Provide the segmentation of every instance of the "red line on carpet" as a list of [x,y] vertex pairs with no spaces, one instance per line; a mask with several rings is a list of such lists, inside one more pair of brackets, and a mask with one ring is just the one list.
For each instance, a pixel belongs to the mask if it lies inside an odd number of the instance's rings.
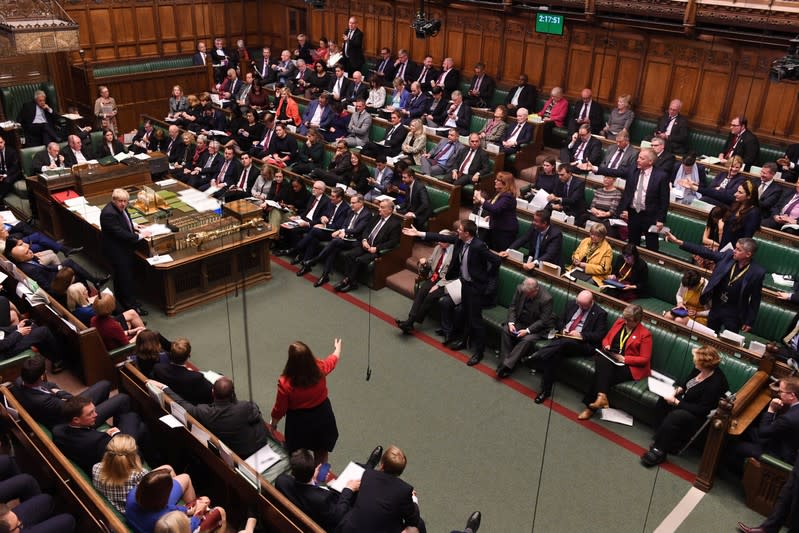
[[[551,409],[560,415],[606,439],[626,449],[637,456],[641,455],[647,450],[601,425],[591,421],[579,421],[576,417],[576,413],[562,405],[549,399],[545,403],[550,405]],[[326,284],[323,288],[348,302],[382,320],[390,325],[395,325],[395,319],[386,313],[357,298],[349,293],[336,293],[330,284]],[[414,330],[412,335],[421,341],[453,358],[465,363],[470,358],[460,352],[450,349],[437,340],[424,333]],[[695,480],[695,474],[670,462],[664,462],[659,467],[691,483]],[[531,399],[537,397],[537,392],[530,388],[512,379],[504,379],[502,384]],[[472,367],[494,380],[495,372],[487,364],[481,363]],[[272,256],[271,260],[275,263],[290,271],[295,272],[299,269],[281,258]],[[310,281],[315,281],[319,278],[307,273],[304,278]]]

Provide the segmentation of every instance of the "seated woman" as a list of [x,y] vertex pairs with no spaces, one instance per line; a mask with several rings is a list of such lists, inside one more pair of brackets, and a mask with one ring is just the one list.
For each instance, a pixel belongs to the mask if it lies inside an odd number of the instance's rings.
[[[675,173],[672,180],[673,184],[672,186],[677,192],[676,202],[685,205],[689,205],[702,196],[694,189],[694,185],[697,188],[706,181],[706,173],[704,167],[696,163],[696,154],[691,153],[683,158],[681,164],[675,166]],[[693,185],[686,187],[681,185],[686,180]]]
[[309,77],[308,84],[305,91],[305,97],[311,99],[316,98],[327,89],[330,84],[331,73],[326,68],[325,63],[321,61],[317,61],[313,67],[313,72]]
[[710,310],[709,301],[707,305],[700,302],[700,296],[705,287],[707,281],[700,276],[699,273],[693,270],[688,270],[682,275],[681,284],[676,294],[676,304],[675,309],[683,309],[687,314],[686,316],[676,316],[671,310],[664,312],[664,317],[681,324],[688,324],[689,320],[693,320],[703,325],[707,325],[707,318]]
[[380,80],[376,74],[373,74],[368,78],[369,88],[368,96],[366,102],[366,108],[367,112],[374,114],[385,105],[386,94],[385,87],[382,86]]
[[169,363],[168,354],[165,350],[161,342],[161,337],[158,332],[149,329],[145,329],[140,332],[136,338],[135,360],[135,364],[143,374],[149,378],[151,376],[154,365],[158,363]]
[[598,354],[594,356],[595,370],[592,383],[582,402],[588,407],[578,415],[578,419],[585,420],[590,419],[597,410],[609,407],[607,393],[613,385],[627,381],[640,380],[649,376],[651,372],[650,365],[652,350],[652,336],[648,329],[641,323],[643,316],[643,310],[639,305],[631,304],[624,309],[621,317],[617,320],[603,339],[601,344],[608,357]]
[[257,117],[255,111],[247,108],[244,112],[245,123],[235,125],[231,122],[232,139],[225,144],[226,147],[231,146],[237,146],[240,152],[249,152],[253,145],[253,141],[260,140],[264,135],[264,124],[257,121]]
[[648,451],[641,456],[641,463],[647,467],[655,466],[665,461],[668,453],[676,453],[687,444],[694,433],[701,427],[710,411],[716,407],[729,386],[725,374],[718,368],[721,360],[715,348],[705,346],[692,349],[694,368],[684,382],[676,386],[671,396],[658,399],[657,410],[661,421],[655,433],[653,442]]
[[184,111],[180,111],[175,115],[176,123],[179,127],[190,130],[194,132],[199,131],[199,127],[195,126],[202,115],[202,105],[198,97],[193,94],[191,94],[186,97],[188,108]]
[[404,80],[400,78],[396,78],[393,82],[394,91],[389,105],[384,108],[388,111],[391,111],[395,109],[404,109],[407,101],[410,95],[409,91],[405,88],[405,84]]
[[757,187],[748,179],[739,185],[734,195],[735,200],[731,206],[727,214],[720,223],[721,235],[719,246],[721,250],[728,244],[734,247],[739,238],[751,238],[760,229],[761,219]]
[[184,96],[180,85],[173,85],[172,93],[169,99],[168,119],[177,119],[181,114],[189,109],[188,97]]
[[421,155],[425,152],[427,139],[423,129],[422,121],[419,119],[412,119],[409,125],[408,133],[401,147],[401,151],[409,163],[413,165],[421,165]]
[[[138,484],[148,471],[142,464],[135,439],[128,434],[119,434],[109,441],[101,462],[96,463],[92,469],[92,480],[96,489],[109,500],[116,510],[124,515],[126,511],[126,502],[128,494]],[[197,498],[189,474],[176,475],[171,466],[163,465],[153,470],[164,470],[180,485],[181,491],[180,495],[185,502],[194,502]]]
[[114,295],[107,293],[99,293],[92,304],[92,307],[95,315],[90,319],[90,326],[97,329],[106,347],[109,351],[134,342],[138,333],[144,329],[143,323],[141,326],[125,329],[121,325],[120,321],[112,315],[116,307],[116,301]]
[[251,89],[247,95],[246,102],[246,106],[254,111],[259,120],[263,118],[265,111],[271,108],[270,99],[268,94],[263,88],[261,82],[257,81],[253,83],[253,84]]
[[618,97],[617,102],[617,106],[611,111],[604,127],[600,132],[609,140],[615,140],[617,134],[624,130],[629,131],[635,116],[630,106],[631,95],[625,94]]
[[701,180],[697,184],[687,177],[675,183],[681,186],[687,190],[692,190],[702,195],[702,201],[708,203],[715,205],[722,205],[729,206],[734,200],[734,195],[738,186],[748,178],[741,172],[745,164],[741,156],[734,156],[729,160],[728,167],[728,171],[719,173],[708,186]]
[[531,183],[534,190],[529,191],[524,199],[531,200],[535,195],[537,189],[542,189],[550,194],[554,194],[556,186],[559,182],[558,174],[556,170],[557,160],[553,157],[548,155],[537,169],[533,167],[526,168],[521,171],[521,178]]
[[278,123],[274,127],[275,131],[275,135],[270,145],[270,153],[266,155],[264,162],[282,168],[293,164],[295,160],[297,151],[297,144],[293,137],[289,136],[285,125]]
[[353,152],[350,155],[351,166],[349,172],[344,176],[345,178],[344,182],[351,188],[360,194],[365,194],[370,188],[368,180],[370,176],[369,168],[365,165],[360,154],[361,153]]
[[[721,238],[722,220],[727,216],[728,208],[724,206],[715,206],[709,213],[706,221],[706,225],[703,231],[702,242],[703,246],[713,251],[718,251]],[[694,255],[692,259],[700,267],[712,270],[715,264],[714,261]]]
[[251,196],[263,202],[268,196],[274,181],[274,167],[267,165],[263,165],[260,170],[260,172],[250,191]]
[[507,109],[504,105],[500,105],[495,108],[493,116],[490,120],[488,120],[478,134],[481,141],[481,146],[485,149],[487,144],[490,143],[499,144],[501,141],[507,129],[507,124],[505,120],[507,116]]
[[268,165],[263,166],[267,171],[267,179],[272,183],[262,202],[261,206],[264,211],[264,218],[268,220],[272,227],[278,227],[280,223],[287,221],[291,213],[288,211],[283,211],[268,205],[265,200],[270,200],[286,208],[292,194],[292,184],[284,179],[284,175],[282,170]]
[[[177,160],[172,164],[175,170],[179,171],[192,164],[196,147],[196,136],[191,132],[187,131],[182,134],[183,143],[177,154],[175,154]],[[183,173],[178,172],[179,178]]]
[[611,274],[612,258],[612,249],[610,245],[606,240],[607,234],[607,230],[604,225],[597,223],[591,226],[589,230],[589,237],[582,240],[572,255],[572,266],[582,269],[585,275],[589,276],[597,286],[601,286],[604,279]]
[[296,173],[306,175],[310,173],[314,170],[320,168],[323,163],[325,153],[325,149],[323,140],[317,129],[313,127],[308,130],[306,141],[298,148],[296,163],[291,170]]
[[332,69],[342,61],[343,55],[338,45],[335,42],[331,41],[328,44],[329,53],[328,58],[326,62],[328,69]]
[[595,189],[594,196],[588,210],[588,219],[593,222],[598,222],[603,224],[610,231],[612,229],[609,222],[611,218],[615,218],[615,214],[622,197],[622,192],[616,188],[615,183],[616,179],[611,176],[603,176],[603,187]]
[[100,144],[98,157],[101,158],[112,156],[125,152],[125,147],[116,137],[112,129],[103,130],[101,144]]
[[[71,283],[66,290],[66,302],[65,306],[84,324],[89,324],[95,313],[92,305],[98,296],[90,296],[87,287],[81,283]],[[133,309],[127,309],[113,317],[125,329],[132,329],[145,326],[143,321],[137,311]]]
[[197,498],[186,507],[176,505],[183,495],[184,488],[177,479],[172,477],[169,471],[162,469],[156,469],[144,475],[138,485],[127,493],[125,519],[136,533],[154,533],[155,524],[161,516],[172,511],[182,511],[190,517],[191,531],[198,529],[202,521],[202,517],[210,507],[210,500],[206,497]]
[[608,287],[605,292],[609,295],[628,302],[634,300],[639,297],[647,281],[648,275],[648,268],[646,262],[640,257],[637,247],[633,244],[628,243],[622,248],[621,253],[615,260],[613,265],[612,272],[606,279],[618,282],[623,284],[625,288],[620,288]]
[[329,46],[329,42],[327,38],[323,36],[324,37],[320,37],[319,43],[319,47],[315,50],[311,50],[311,58],[316,62],[320,62],[325,63],[329,58],[330,53]]
[[490,226],[487,232],[487,242],[490,249],[499,252],[507,250],[515,239],[518,232],[518,219],[516,215],[516,186],[515,179],[510,172],[501,171],[496,174],[494,182],[495,186],[495,195],[491,198],[485,197],[483,191],[478,190],[474,192],[473,202],[478,210],[478,216],[489,218]]

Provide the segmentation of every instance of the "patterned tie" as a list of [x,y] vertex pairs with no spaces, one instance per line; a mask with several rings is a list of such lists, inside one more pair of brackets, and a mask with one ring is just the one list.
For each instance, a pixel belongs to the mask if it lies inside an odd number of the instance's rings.
[[618,165],[622,156],[623,156],[624,150],[625,149],[617,149],[616,154],[615,154],[613,159],[611,162],[610,167],[614,169],[618,168]]
[[469,167],[470,164],[476,150],[472,149],[471,149],[469,153],[459,168],[459,172],[460,174],[464,174]]
[[244,189],[247,182],[249,170],[249,166],[243,170],[240,179],[237,185],[238,190],[239,189]]

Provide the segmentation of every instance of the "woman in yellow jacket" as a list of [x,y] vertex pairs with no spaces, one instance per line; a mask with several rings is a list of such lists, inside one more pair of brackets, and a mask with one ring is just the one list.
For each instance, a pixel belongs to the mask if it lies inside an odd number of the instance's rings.
[[606,240],[607,230],[603,224],[597,223],[592,226],[589,231],[589,237],[582,240],[573,254],[572,259],[573,266],[581,268],[587,275],[591,276],[594,282],[600,287],[604,279],[612,273],[612,249],[610,245]]

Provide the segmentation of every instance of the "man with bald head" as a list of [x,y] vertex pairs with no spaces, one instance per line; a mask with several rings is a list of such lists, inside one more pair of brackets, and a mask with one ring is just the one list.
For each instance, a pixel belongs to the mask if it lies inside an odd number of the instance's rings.
[[600,104],[593,100],[591,89],[586,88],[581,91],[581,99],[577,101],[569,108],[568,133],[569,137],[583,125],[588,125],[591,134],[599,134],[604,126],[605,121],[603,109]]
[[458,70],[454,66],[454,60],[450,57],[446,57],[442,63],[442,69],[437,78],[431,81],[431,87],[441,87],[444,93],[444,98],[448,100],[458,88],[460,83],[460,75]]
[[154,380],[149,381],[169,394],[171,398],[177,402],[192,416],[223,442],[241,458],[247,458],[267,444],[268,440],[266,426],[259,408],[255,403],[248,401],[237,401],[234,384],[230,378],[224,376],[217,379],[212,386],[213,401],[209,404],[194,405],[186,401],[165,385]]
[[348,20],[348,25],[342,36],[342,40],[343,44],[342,49],[344,62],[349,72],[360,70],[365,62],[364,53],[364,32],[358,28],[358,22],[356,17],[350,17]]
[[628,225],[629,242],[639,246],[641,237],[645,235],[647,248],[654,251],[659,250],[658,233],[648,231],[653,225],[658,232],[662,229],[669,203],[669,177],[662,171],[652,166],[657,158],[655,151],[648,148],[640,151],[637,160],[636,167],[628,170],[605,167],[599,167],[586,163],[578,166],[584,170],[591,170],[598,175],[620,177],[626,180],[625,189],[617,213],[621,219],[626,221]]
[[64,166],[69,167],[78,164],[85,163],[93,158],[90,147],[84,146],[80,138],[76,135],[68,135],[68,145],[63,148],[61,153],[64,159]]
[[540,391],[534,401],[539,404],[552,395],[552,389],[559,364],[563,357],[591,357],[607,331],[607,312],[594,302],[592,292],[588,290],[582,290],[577,296],[567,307],[563,316],[560,336],[522,362],[526,365],[541,370],[542,374]]
[[674,99],[670,103],[666,113],[659,121],[654,133],[654,135],[662,139],[666,142],[666,148],[670,153],[678,155],[685,155],[688,151],[688,144],[689,132],[687,120],[680,114],[682,106],[682,102],[678,99]]

